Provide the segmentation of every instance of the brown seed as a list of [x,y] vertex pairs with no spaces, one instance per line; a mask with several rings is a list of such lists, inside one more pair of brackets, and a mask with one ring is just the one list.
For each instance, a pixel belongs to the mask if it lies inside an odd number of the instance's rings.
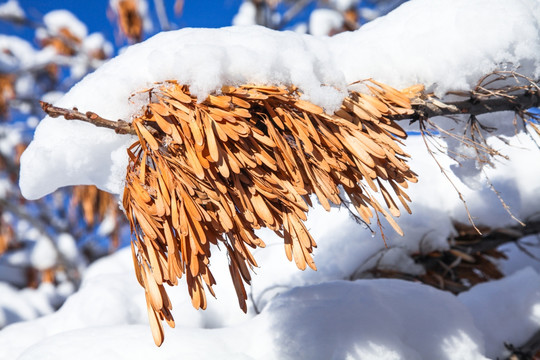
[[151,133],[142,125],[140,121],[137,121],[134,123],[142,137],[148,142],[148,144],[152,150],[157,151],[159,148],[157,141]]
[[[174,327],[170,301],[161,283],[175,285],[184,273],[193,306],[200,309],[207,306],[204,283],[213,296],[212,285],[216,283],[209,270],[211,250],[210,244],[224,243],[230,257],[230,271],[241,308],[247,310],[244,282],[249,284],[251,278],[250,269],[256,262],[248,247],[263,247],[264,243],[253,231],[264,226],[283,236],[286,256],[302,269],[316,267],[311,254],[316,244],[303,222],[311,204],[310,195],[315,194],[325,209],[330,210],[330,202],[341,204],[340,191],[345,192],[363,220],[369,224],[373,216],[383,215],[398,233],[402,233],[392,216],[399,216],[399,209],[384,183],[388,182],[405,209],[410,212],[404,190],[409,182],[417,182],[416,175],[407,166],[399,138],[405,138],[406,134],[389,116],[410,113],[410,98],[417,89],[401,92],[373,81],[364,81],[370,94],[351,92],[334,115],[325,114],[322,108],[299,98],[302,94],[295,88],[249,85],[239,87],[223,86],[222,95],[212,94],[202,104],[189,94],[189,87],[171,81],[147,90],[156,102],[148,105],[149,114],[133,121],[140,140],[128,149],[130,164],[128,168],[123,203],[136,238],[131,246],[137,277],[146,290],[156,344],[163,341],[162,319]],[[386,205],[384,209],[372,194],[380,190]]]
[[295,102],[295,106],[302,110],[315,114],[320,114],[324,112],[324,110],[320,107],[309,102],[304,100],[298,100]]

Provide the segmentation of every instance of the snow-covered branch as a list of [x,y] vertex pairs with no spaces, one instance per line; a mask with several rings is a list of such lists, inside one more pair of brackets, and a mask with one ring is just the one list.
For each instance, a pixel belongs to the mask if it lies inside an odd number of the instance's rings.
[[[505,111],[512,111],[517,113],[521,113],[529,109],[540,106],[540,92],[537,88],[529,90],[524,90],[518,93],[506,96],[497,95],[497,94],[487,97],[477,98],[473,92],[469,93],[469,98],[466,100],[447,102],[441,101],[435,98],[429,98],[425,100],[419,99],[415,102],[413,99],[413,107],[415,111],[412,117],[414,119],[425,119],[438,116],[463,115],[474,115],[474,116]],[[411,118],[407,116],[403,118]]]
[[[511,111],[522,114],[529,109],[540,106],[540,89],[532,86],[525,90],[521,88],[517,90],[493,89],[489,95],[482,95],[475,91],[452,93],[461,97],[467,97],[467,100],[450,101],[444,102],[433,96],[423,96],[411,99],[413,112],[405,115],[396,115],[391,118],[395,120],[409,120],[426,119],[439,116],[462,115],[468,115],[475,116],[503,111]],[[80,113],[77,108],[67,109],[55,106],[45,102],[41,101],[41,107],[48,115],[54,118],[62,116],[67,120],[78,120],[87,122],[99,127],[111,129],[120,134],[137,135],[130,122],[121,119],[114,121],[106,119],[91,111]],[[147,130],[156,135],[156,129],[146,126]]]

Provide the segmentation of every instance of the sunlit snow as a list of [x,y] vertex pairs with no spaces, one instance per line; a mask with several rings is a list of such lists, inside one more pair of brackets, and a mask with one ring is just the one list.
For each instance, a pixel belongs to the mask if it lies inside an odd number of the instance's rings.
[[[170,290],[177,327],[165,330],[165,342],[160,349],[154,346],[148,325],[144,292],[135,279],[129,248],[91,264],[80,287],[56,313],[48,306],[51,297],[63,295],[47,288],[32,290],[40,296],[29,296],[6,287],[0,291],[16,301],[1,298],[0,325],[13,315],[23,319],[41,318],[13,324],[0,331],[0,359],[130,359],[134,358],[273,359],[484,359],[504,356],[504,342],[521,345],[540,327],[540,267],[534,260],[509,247],[509,259],[500,261],[507,278],[476,286],[458,296],[420,284],[398,280],[364,279],[350,281],[355,275],[375,266],[417,273],[423,270],[410,259],[411,253],[444,249],[453,231],[452,221],[468,222],[467,214],[458,195],[427,152],[421,137],[413,136],[406,141],[406,150],[411,156],[410,165],[419,176],[419,183],[410,186],[412,215],[403,214],[398,220],[406,236],[396,236],[386,224],[387,250],[382,240],[357,224],[344,208],[326,212],[318,204],[309,213],[307,225],[318,244],[314,258],[319,271],[300,271],[285,258],[282,241],[269,231],[259,231],[268,247],[254,252],[259,265],[248,293],[248,314],[240,312],[223,252],[213,251],[212,269],[217,281],[217,299],[210,298],[207,311],[194,311],[183,282]],[[142,99],[129,100],[131,94],[161,80],[175,79],[189,86],[201,99],[225,84],[294,84],[304,92],[306,98],[331,112],[341,103],[350,83],[371,77],[399,88],[421,83],[441,96],[448,90],[470,90],[482,75],[509,64],[526,75],[540,76],[540,2],[533,0],[414,0],[357,31],[330,37],[317,37],[250,26],[219,29],[188,29],[163,33],[130,48],[78,83],[55,105],[95,112],[106,118],[129,120],[141,107]],[[66,185],[92,184],[121,195],[127,162],[126,149],[135,139],[84,123],[46,117],[39,125],[33,142],[23,156],[20,185],[24,196],[35,199]],[[488,140],[510,158],[484,170],[518,219],[525,219],[537,212],[540,201],[540,165],[540,152],[528,134],[515,135],[502,127],[503,141],[494,137]],[[458,179],[449,168],[455,163],[440,153],[438,159],[465,198],[476,223],[496,227],[515,223],[477,172],[464,169]],[[71,238],[58,243],[67,254],[73,254]],[[512,122],[513,114],[496,114],[497,123]],[[31,297],[40,306],[29,306]]]

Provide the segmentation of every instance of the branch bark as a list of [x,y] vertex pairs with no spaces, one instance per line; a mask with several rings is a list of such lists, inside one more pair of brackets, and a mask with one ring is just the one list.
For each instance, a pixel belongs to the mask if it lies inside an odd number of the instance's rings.
[[67,109],[54,106],[46,102],[40,101],[40,104],[45,113],[54,118],[62,116],[67,120],[79,120],[87,122],[99,127],[109,128],[120,134],[136,135],[135,131],[129,122],[122,120],[114,121],[103,118],[95,113],[89,111],[85,113],[79,112],[77,108]]
[[[392,118],[395,120],[400,120],[413,119],[411,120],[424,119],[439,116],[462,115],[479,115],[503,111],[513,111],[522,112],[530,108],[536,107],[540,107],[540,90],[524,90],[516,94],[503,96],[497,95],[479,97],[470,92],[470,99],[451,102],[443,102],[432,97],[425,99],[412,99],[414,113],[410,115],[402,115]],[[93,112],[89,111],[85,113],[79,112],[77,108],[69,109],[54,106],[48,103],[40,101],[43,110],[50,116],[55,118],[62,116],[67,120],[79,120],[87,122],[99,127],[109,128],[120,134],[136,135],[136,132],[129,122],[120,119],[116,121],[109,120],[102,117]],[[149,127],[145,127],[154,135],[156,134],[156,129]]]
[[505,360],[532,360],[537,359],[537,355],[540,350],[540,331],[537,331],[526,343],[521,346],[517,347],[510,344],[505,344],[506,348],[511,351],[511,355],[505,358]]
[[429,98],[426,100],[413,101],[413,108],[415,112],[412,116],[408,115],[394,120],[401,120],[409,118],[417,119],[424,118],[429,118],[437,116],[444,116],[465,114],[470,115],[479,115],[503,111],[523,111],[531,108],[540,106],[540,92],[537,90],[525,90],[516,94],[505,96],[499,96],[495,95],[487,97],[478,97],[471,93],[469,99],[465,100],[445,103],[433,98]]

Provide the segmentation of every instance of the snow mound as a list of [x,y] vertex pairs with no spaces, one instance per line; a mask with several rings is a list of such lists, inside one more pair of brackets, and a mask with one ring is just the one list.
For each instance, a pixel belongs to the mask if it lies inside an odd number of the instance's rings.
[[[210,303],[211,316],[219,325],[210,329],[199,317],[202,312],[192,309],[186,302],[185,315],[175,329],[166,328],[166,342],[159,348],[154,346],[147,323],[143,292],[132,276],[130,249],[125,250],[93,264],[86,275],[82,288],[56,313],[31,321],[11,325],[0,332],[0,359],[35,359],[53,353],[55,359],[74,359],[188,358],[209,359],[375,359],[483,359],[502,355],[502,341],[524,342],[526,335],[540,328],[538,309],[540,305],[540,276],[529,267],[502,280],[478,286],[458,297],[421,284],[397,280],[324,281],[318,284],[292,288],[272,298],[259,314],[250,314],[241,322],[227,320],[232,308],[237,307],[234,296],[221,300],[222,307],[216,308]],[[506,314],[508,308],[513,309],[504,326],[492,326],[493,314]],[[520,296],[515,296],[515,289],[520,289]],[[179,301],[174,293],[171,301]],[[520,324],[526,324],[525,328],[515,328]]]

